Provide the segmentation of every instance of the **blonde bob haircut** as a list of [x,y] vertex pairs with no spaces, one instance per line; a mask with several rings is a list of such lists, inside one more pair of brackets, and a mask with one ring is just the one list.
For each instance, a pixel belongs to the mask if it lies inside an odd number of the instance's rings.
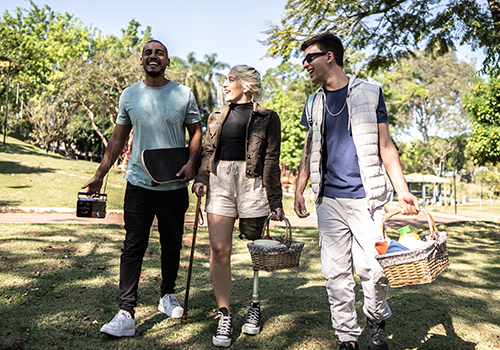
[[260,73],[254,68],[246,65],[234,65],[231,69],[238,73],[238,75],[244,85],[246,85],[249,90],[251,96],[252,102],[257,102],[261,100],[263,91]]

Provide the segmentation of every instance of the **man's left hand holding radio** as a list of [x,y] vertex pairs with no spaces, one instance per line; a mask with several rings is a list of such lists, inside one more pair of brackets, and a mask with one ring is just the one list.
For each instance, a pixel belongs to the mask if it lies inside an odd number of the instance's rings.
[[103,183],[103,178],[97,176],[97,174],[89,180],[82,188],[83,189],[87,188],[87,192],[89,193],[89,196],[93,194],[97,194],[99,193]]

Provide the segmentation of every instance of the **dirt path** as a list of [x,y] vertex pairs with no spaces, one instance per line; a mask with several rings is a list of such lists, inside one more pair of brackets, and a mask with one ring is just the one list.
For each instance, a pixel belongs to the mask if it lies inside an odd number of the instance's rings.
[[[5,208],[0,208],[0,223],[48,223],[57,224],[61,223],[82,224],[114,224],[123,225],[123,215],[121,211],[109,211],[105,219],[101,219],[81,218],[76,216],[73,209],[53,209],[49,208],[45,209],[41,208],[36,209],[24,208],[11,209]],[[407,217],[408,216],[398,215],[390,219],[387,223],[390,226],[400,227],[405,225],[416,226],[427,225],[427,218],[425,214],[421,213],[417,216]],[[461,216],[437,213],[431,213],[437,225],[461,221],[474,221],[475,219]],[[311,216],[305,219],[301,219],[292,214],[288,216],[292,227],[316,227],[316,221],[317,219],[315,214],[311,214]],[[186,225],[192,226],[194,222],[194,214],[188,213],[186,216]],[[393,212],[398,207],[387,205],[387,212]]]

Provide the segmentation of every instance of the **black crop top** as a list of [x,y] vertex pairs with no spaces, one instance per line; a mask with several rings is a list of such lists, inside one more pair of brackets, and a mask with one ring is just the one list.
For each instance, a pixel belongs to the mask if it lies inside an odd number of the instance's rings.
[[230,104],[230,110],[221,130],[220,148],[219,157],[215,157],[221,160],[240,161],[245,160],[246,148],[245,142],[246,140],[246,130],[253,108],[253,102],[242,104]]

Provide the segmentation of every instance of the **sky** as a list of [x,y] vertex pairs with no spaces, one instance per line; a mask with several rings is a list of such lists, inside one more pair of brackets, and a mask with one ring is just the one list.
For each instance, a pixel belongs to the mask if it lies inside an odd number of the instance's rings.
[[[121,37],[122,31],[133,18],[141,24],[140,31],[144,31],[148,25],[152,28],[152,36],[166,44],[170,55],[185,59],[190,52],[196,52],[196,59],[203,61],[204,55],[216,53],[218,60],[230,65],[245,64],[252,66],[264,74],[268,68],[276,67],[282,61],[278,59],[263,58],[268,48],[258,42],[266,38],[265,31],[269,22],[279,23],[287,0],[158,0],[154,1],[106,0],[34,0],[33,2],[41,8],[45,3],[56,12],[72,14],[80,19],[84,25],[89,25],[100,30],[104,36],[111,34]],[[32,8],[28,0],[0,0],[0,9],[2,14],[6,11],[12,14],[16,7],[27,9]]]
[[[40,7],[46,4],[57,12],[63,13],[67,12],[79,18],[83,24],[101,30],[103,35],[112,34],[121,38],[122,31],[133,18],[141,24],[140,31],[144,31],[148,25],[152,28],[152,36],[161,41],[167,46],[170,56],[176,56],[185,59],[190,52],[195,52],[197,60],[203,61],[204,55],[216,53],[218,60],[233,66],[237,64],[246,64],[254,67],[264,75],[267,69],[278,66],[281,60],[264,57],[268,48],[259,42],[266,39],[265,30],[269,27],[269,23],[279,23],[284,13],[285,0],[159,0],[146,2],[125,0],[32,0]],[[16,7],[27,9],[31,7],[28,0],[0,0],[0,9],[2,13],[6,10],[12,14]],[[484,56],[481,51],[473,52],[467,47],[461,47],[457,53],[458,58],[470,62],[472,57],[477,57],[476,69],[480,69]],[[294,59],[293,63],[299,63],[299,59]]]

